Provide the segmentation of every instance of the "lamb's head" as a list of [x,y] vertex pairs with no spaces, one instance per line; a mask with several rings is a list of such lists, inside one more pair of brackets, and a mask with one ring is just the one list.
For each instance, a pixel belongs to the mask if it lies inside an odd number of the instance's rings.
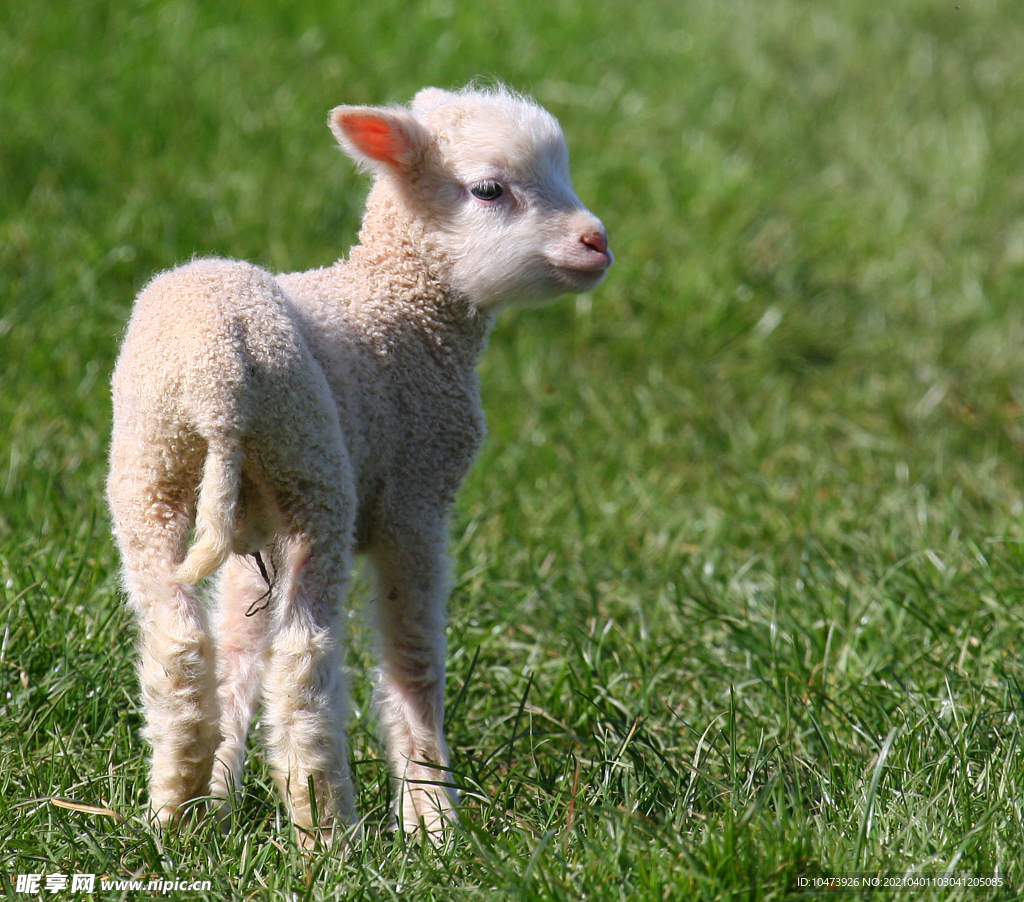
[[430,87],[417,94],[410,107],[339,107],[331,112],[330,125],[345,151],[377,176],[374,194],[396,199],[422,226],[432,253],[436,254],[452,289],[483,309],[517,301],[534,301],[591,289],[601,282],[612,260],[603,223],[583,206],[571,187],[565,139],[556,118],[530,100],[502,87],[491,89],[467,89],[454,93]]

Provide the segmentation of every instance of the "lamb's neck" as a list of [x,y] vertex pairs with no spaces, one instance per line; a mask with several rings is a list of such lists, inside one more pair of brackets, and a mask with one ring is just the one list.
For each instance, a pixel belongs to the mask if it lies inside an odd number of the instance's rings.
[[451,290],[450,266],[420,221],[406,212],[400,200],[377,186],[371,194],[357,244],[351,250],[345,267],[366,291],[366,305],[376,319],[392,333],[421,337],[442,356],[457,364],[474,366],[485,345],[493,320],[491,313],[480,311],[469,299]]

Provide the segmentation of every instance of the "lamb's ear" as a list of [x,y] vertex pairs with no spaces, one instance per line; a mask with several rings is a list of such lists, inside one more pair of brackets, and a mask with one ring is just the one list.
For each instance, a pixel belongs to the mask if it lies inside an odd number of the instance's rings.
[[428,137],[425,129],[405,107],[338,106],[330,112],[329,125],[344,151],[357,162],[377,171],[384,169],[406,171],[416,164],[427,146]]

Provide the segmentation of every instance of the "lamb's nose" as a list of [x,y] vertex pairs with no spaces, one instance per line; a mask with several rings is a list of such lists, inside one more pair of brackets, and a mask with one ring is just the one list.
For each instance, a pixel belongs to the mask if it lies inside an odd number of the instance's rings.
[[602,231],[595,231],[581,235],[581,242],[586,245],[601,253],[607,253],[608,243],[606,234]]

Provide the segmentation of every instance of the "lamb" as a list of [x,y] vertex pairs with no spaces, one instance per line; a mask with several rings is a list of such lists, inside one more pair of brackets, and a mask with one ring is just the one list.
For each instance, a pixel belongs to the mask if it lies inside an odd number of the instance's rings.
[[[347,582],[355,554],[366,556],[376,583],[371,616],[381,639],[375,696],[395,787],[395,817],[403,829],[437,835],[454,818],[457,799],[443,727],[449,506],[485,435],[476,366],[498,308],[513,302],[540,300],[595,288],[612,262],[604,226],[572,192],[565,139],[555,117],[525,97],[499,86],[451,92],[427,87],[407,106],[338,106],[328,122],[343,150],[374,177],[357,245],[332,267],[278,276],[239,260],[199,259],[154,277],[136,300],[113,377],[113,429],[107,492],[129,600],[139,623],[144,735],[151,747],[150,807],[160,825],[171,825],[209,799],[224,813],[242,779],[247,733],[257,704],[262,701],[268,758],[301,843],[309,849],[355,820],[345,727],[347,704],[340,645]],[[217,574],[210,611],[196,584]]]

